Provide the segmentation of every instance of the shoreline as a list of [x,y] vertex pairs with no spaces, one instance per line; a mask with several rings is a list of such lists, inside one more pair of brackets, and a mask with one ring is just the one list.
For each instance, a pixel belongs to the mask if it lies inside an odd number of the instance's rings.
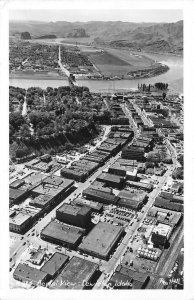
[[[13,79],[30,80],[63,80],[68,81],[68,77],[66,76],[53,76],[49,75],[31,74],[11,74],[10,72],[9,77],[9,79]],[[165,73],[169,71],[170,68],[166,65],[167,68],[161,72],[158,73],[154,75],[144,76],[129,78],[114,79],[114,78],[107,79],[97,78],[90,78],[86,77],[80,78],[76,78],[76,82],[77,80],[78,82],[82,80],[87,81],[119,81],[126,80],[128,81],[140,79],[147,79],[155,77]]]

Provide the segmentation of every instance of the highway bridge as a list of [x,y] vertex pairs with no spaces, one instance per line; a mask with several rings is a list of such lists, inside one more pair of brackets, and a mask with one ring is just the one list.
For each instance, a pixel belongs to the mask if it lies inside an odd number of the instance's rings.
[[75,86],[79,86],[77,82],[76,83],[75,75],[69,72],[69,70],[68,70],[62,65],[61,60],[61,49],[59,45],[58,63],[61,69],[62,73],[63,73],[67,76],[70,87]]

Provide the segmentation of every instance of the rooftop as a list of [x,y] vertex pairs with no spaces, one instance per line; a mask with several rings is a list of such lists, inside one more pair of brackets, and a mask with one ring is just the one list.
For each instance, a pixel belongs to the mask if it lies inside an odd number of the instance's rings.
[[17,198],[18,198],[26,193],[26,191],[24,191],[12,188],[9,188],[9,198],[12,200],[17,200]]
[[123,190],[119,192],[118,197],[126,199],[133,200],[137,202],[142,202],[145,198],[147,194],[145,194],[147,193],[141,190],[133,192],[131,191]]
[[154,227],[153,232],[154,233],[165,236],[169,236],[172,230],[172,227],[168,225],[160,223],[158,223],[158,225]]
[[54,221],[52,221],[42,230],[41,235],[42,235],[56,239],[60,240],[61,242],[65,242],[73,244],[77,242],[80,238],[82,236],[82,232],[77,228],[66,224],[61,224]]
[[91,209],[85,206],[81,207],[75,205],[71,205],[64,203],[63,205],[59,207],[58,211],[62,213],[64,212],[65,213],[70,214],[76,216],[79,214],[84,215],[86,215]]
[[37,283],[45,279],[47,275],[46,273],[40,270],[29,266],[24,264],[19,263],[19,264],[15,270],[13,275],[16,276],[22,277],[24,281],[32,281]]
[[98,255],[104,256],[103,257],[108,255],[113,245],[117,240],[119,237],[123,232],[123,228],[119,226],[115,226],[107,223],[105,223],[99,222],[84,239],[80,245],[79,248],[84,251],[90,251]]
[[89,282],[91,278],[98,269],[98,265],[94,263],[84,259],[77,257],[74,256],[70,261],[64,268],[61,273],[54,281],[51,287],[51,288],[58,289],[83,289],[84,287],[84,282]]
[[55,252],[53,256],[45,263],[41,269],[41,271],[43,271],[53,277],[58,270],[68,261],[69,257],[61,253]]
[[25,214],[21,212],[17,213],[12,217],[9,218],[9,223],[14,224],[20,226],[28,220],[32,219],[31,218],[31,216],[27,214]]
[[41,194],[46,194],[53,197],[60,193],[62,191],[67,189],[71,186],[73,185],[74,181],[69,179],[65,179],[57,176],[50,176],[48,177],[43,179],[39,185],[33,189],[33,193],[34,192]]

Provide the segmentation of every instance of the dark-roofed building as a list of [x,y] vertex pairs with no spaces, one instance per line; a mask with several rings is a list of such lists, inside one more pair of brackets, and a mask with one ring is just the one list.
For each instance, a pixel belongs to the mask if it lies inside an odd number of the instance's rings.
[[91,220],[91,215],[92,211],[90,207],[84,206],[80,207],[75,205],[71,205],[64,203],[63,205],[56,210],[56,217],[59,221],[64,222],[68,224],[80,227],[82,227],[86,228],[89,224]]
[[42,285],[44,285],[47,279],[47,273],[44,272],[38,269],[28,266],[29,265],[19,263],[13,274],[14,279],[25,283],[29,283],[35,286]]
[[82,194],[83,194],[83,196],[90,200],[99,202],[105,204],[112,204],[116,205],[119,199],[119,197],[118,197],[113,194],[111,194],[97,190],[91,189],[92,188],[88,188],[84,190]]
[[9,188],[9,196],[10,204],[14,204],[24,200],[27,198],[28,194],[28,192],[27,191],[23,191],[15,188]]
[[147,274],[142,273],[135,271],[132,270],[125,266],[125,267],[121,265],[117,266],[116,270],[113,274],[109,281],[109,284],[115,289],[145,289],[146,285],[147,285],[150,278]]
[[55,243],[62,245],[65,247],[74,248],[79,244],[83,235],[83,231],[80,229],[76,227],[65,224],[62,224],[55,221],[52,221],[42,230],[40,235],[42,239]]
[[83,240],[78,249],[90,255],[98,257],[107,260],[110,253],[115,245],[124,233],[124,229],[122,227],[100,222],[94,227],[91,231]]
[[53,256],[44,264],[40,270],[48,274],[48,280],[53,279],[59,274],[61,270],[65,265],[69,259],[69,257],[68,256],[61,253],[55,252]]
[[120,176],[108,173],[103,173],[97,177],[96,180],[99,181],[103,182],[107,185],[113,188],[117,188],[118,189],[122,188],[122,187],[124,183],[124,178]]
[[85,289],[87,284],[91,284],[92,285],[95,281],[96,274],[98,270],[98,266],[97,264],[87,260],[77,257],[74,256],[69,262],[63,269],[61,273],[58,276],[53,282],[51,286],[51,289]]
[[181,212],[183,212],[183,197],[181,196],[174,195],[170,193],[165,192],[161,192],[159,196],[155,198],[154,206],[164,208],[170,210]]
[[126,146],[122,149],[121,158],[126,159],[141,161],[145,160],[144,159],[144,148],[140,147],[128,146]]

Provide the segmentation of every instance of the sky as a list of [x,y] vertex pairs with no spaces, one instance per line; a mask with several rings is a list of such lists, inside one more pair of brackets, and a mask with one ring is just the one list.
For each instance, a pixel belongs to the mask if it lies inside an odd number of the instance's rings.
[[35,10],[30,9],[26,10],[9,10],[9,16],[10,20],[29,20],[50,22],[61,21],[66,21],[73,22],[78,21],[82,22],[93,21],[114,21],[137,22],[175,22],[183,19],[183,14],[182,10],[169,10],[165,9],[155,10],[146,9],[142,10],[119,10],[115,9],[93,10],[88,10],[84,9],[74,10],[70,9],[64,10]]

